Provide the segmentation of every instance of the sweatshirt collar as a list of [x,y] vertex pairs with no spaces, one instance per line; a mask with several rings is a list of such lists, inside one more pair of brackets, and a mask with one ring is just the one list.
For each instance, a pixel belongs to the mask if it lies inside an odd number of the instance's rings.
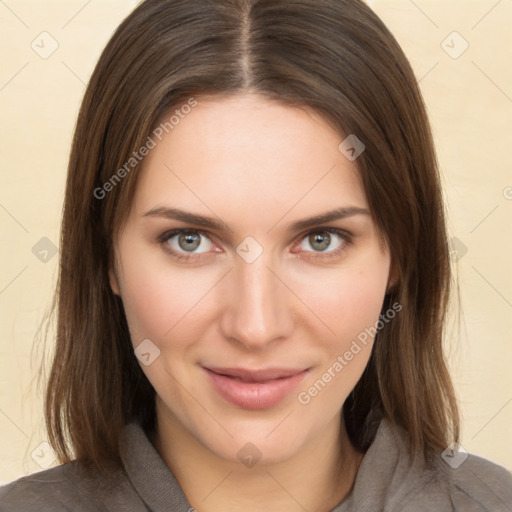
[[[399,505],[408,501],[415,494],[420,492],[433,478],[432,473],[425,470],[422,458],[418,455],[411,460],[408,454],[405,432],[385,418],[380,423],[374,440],[361,462],[352,490],[346,498],[330,512],[345,512],[371,510],[378,510],[392,497],[393,504]],[[148,438],[144,430],[138,423],[133,422],[125,425],[120,442],[120,452],[125,469],[134,488],[149,509],[153,512],[171,510],[187,512],[193,510],[174,476]]]
[[176,479],[159,454],[151,443],[142,427],[137,423],[128,423],[123,430],[120,443],[120,455],[129,478],[136,491],[149,509],[153,512],[161,512],[170,510],[187,512],[192,509]]

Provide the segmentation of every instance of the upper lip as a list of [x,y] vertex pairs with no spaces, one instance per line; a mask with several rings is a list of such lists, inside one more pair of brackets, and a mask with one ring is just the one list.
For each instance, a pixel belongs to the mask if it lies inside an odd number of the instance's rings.
[[273,368],[253,369],[255,370],[240,368],[231,368],[209,367],[205,367],[206,369],[218,374],[241,379],[242,381],[253,382],[260,382],[269,381],[281,378],[291,377],[307,370],[307,368],[292,369],[288,368]]

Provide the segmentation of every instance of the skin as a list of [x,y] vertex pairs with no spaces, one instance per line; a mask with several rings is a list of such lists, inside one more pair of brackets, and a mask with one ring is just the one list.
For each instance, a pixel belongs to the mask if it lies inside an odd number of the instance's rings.
[[[141,365],[157,394],[157,430],[153,443],[178,480],[192,506],[201,512],[246,510],[328,511],[340,502],[351,489],[363,456],[349,443],[339,410],[362,374],[370,355],[372,340],[306,405],[300,403],[296,395],[312,386],[350,346],[359,333],[377,322],[389,282],[390,258],[388,248],[381,243],[370,213],[357,214],[298,231],[289,230],[291,223],[342,207],[369,209],[356,167],[337,148],[344,137],[314,112],[290,107],[250,93],[229,97],[199,98],[199,104],[145,157],[132,208],[116,241],[116,263],[110,274],[112,290],[122,297],[134,348],[147,338],[161,351],[149,366]],[[201,365],[258,369],[272,367],[309,368],[309,372],[296,389],[275,406],[260,410],[248,410],[230,404],[214,390]],[[194,224],[146,213],[161,207],[175,208],[222,220],[230,229],[224,233],[206,229]],[[179,244],[179,235],[162,242],[161,235],[178,228],[205,229],[207,237],[193,233],[199,243],[188,262],[174,258],[167,247],[189,256],[186,244]],[[248,235],[254,238],[264,251],[256,260],[248,264],[235,250]],[[261,452],[261,459],[251,468],[242,464],[236,453],[249,441]],[[350,233],[349,239],[333,234],[325,249],[309,234],[325,235],[325,228],[336,228]]]

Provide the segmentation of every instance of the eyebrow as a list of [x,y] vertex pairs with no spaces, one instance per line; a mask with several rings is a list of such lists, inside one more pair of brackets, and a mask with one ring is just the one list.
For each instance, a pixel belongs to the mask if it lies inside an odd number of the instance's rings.
[[[219,232],[232,232],[232,229],[219,218],[203,216],[175,208],[162,206],[153,208],[141,216],[146,217],[159,217],[166,218],[196,225]],[[336,209],[308,218],[291,223],[287,228],[291,231],[298,231],[337,220],[358,215],[370,215],[369,210],[359,207],[349,206]]]
[[289,227],[290,230],[297,231],[345,218],[357,215],[370,215],[369,210],[360,207],[350,206],[348,207],[343,207],[320,214],[316,216],[294,222]]
[[196,225],[220,232],[225,232],[232,231],[225,223],[218,218],[204,216],[196,214],[175,208],[166,207],[162,206],[153,208],[144,214],[143,217],[147,217],[149,216],[166,218]]

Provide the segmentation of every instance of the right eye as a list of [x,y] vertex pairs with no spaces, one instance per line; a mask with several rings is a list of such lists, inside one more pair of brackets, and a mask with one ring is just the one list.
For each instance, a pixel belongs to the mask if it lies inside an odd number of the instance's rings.
[[[164,249],[177,259],[182,260],[196,259],[202,254],[208,253],[214,245],[206,233],[200,230],[182,229],[178,229],[164,233],[159,237],[159,241]],[[196,251],[198,248],[203,250]]]
[[[213,245],[209,238],[198,231],[183,231],[171,236],[167,237],[167,243],[171,246],[173,250],[177,251],[194,252],[198,253],[207,252]],[[199,248],[199,252],[195,250]]]

